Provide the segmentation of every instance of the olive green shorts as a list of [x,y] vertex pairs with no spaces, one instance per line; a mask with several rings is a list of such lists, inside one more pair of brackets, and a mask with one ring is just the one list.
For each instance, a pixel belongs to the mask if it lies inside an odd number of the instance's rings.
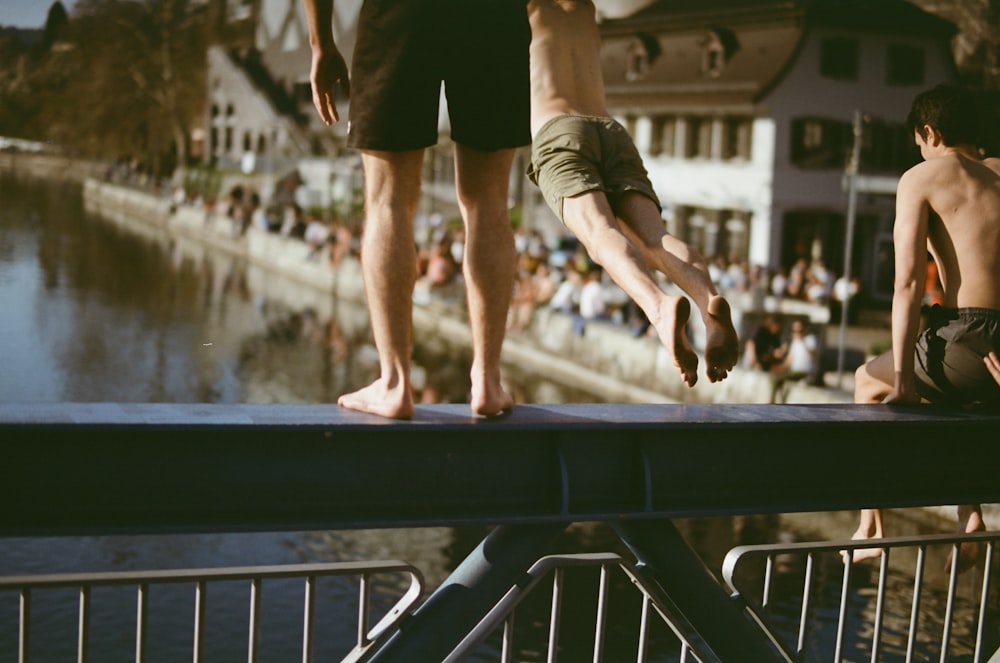
[[599,190],[605,193],[612,207],[616,212],[621,198],[627,191],[634,191],[649,197],[659,207],[660,203],[653,189],[640,155],[626,129],[612,118],[574,115],[560,115],[546,122],[533,139],[528,176],[539,188],[549,206],[562,221],[562,200],[590,191]]
[[951,309],[935,306],[928,311],[928,328],[919,335],[916,346],[915,371],[919,395],[931,402],[963,406],[968,405],[1000,405],[1000,388],[984,364],[983,358],[991,351],[1000,351],[1000,311],[982,308],[967,308]]

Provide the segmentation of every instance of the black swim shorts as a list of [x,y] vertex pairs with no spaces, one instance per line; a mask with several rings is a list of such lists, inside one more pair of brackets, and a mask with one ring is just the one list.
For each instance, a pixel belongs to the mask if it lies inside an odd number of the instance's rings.
[[990,351],[1000,351],[1000,311],[981,308],[966,308],[952,309],[934,306],[927,313],[929,327],[917,338],[915,366],[918,393],[931,402],[963,406],[974,404],[1000,406],[1000,388],[985,366],[983,359]]
[[361,11],[352,63],[348,145],[360,149],[398,151],[425,148],[438,142],[440,87],[444,84],[453,141],[482,152],[517,147],[530,143],[528,47],[531,39],[525,0],[366,0]]

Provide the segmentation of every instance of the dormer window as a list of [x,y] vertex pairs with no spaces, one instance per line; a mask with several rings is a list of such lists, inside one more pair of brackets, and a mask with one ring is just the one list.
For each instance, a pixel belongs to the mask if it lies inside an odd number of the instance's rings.
[[638,33],[628,45],[626,61],[626,80],[632,82],[638,81],[644,78],[650,68],[662,51],[658,41],[655,36],[645,33]]
[[739,45],[734,33],[730,30],[723,28],[712,28],[701,42],[702,51],[701,70],[704,75],[714,78],[720,75],[728,62],[738,49]]

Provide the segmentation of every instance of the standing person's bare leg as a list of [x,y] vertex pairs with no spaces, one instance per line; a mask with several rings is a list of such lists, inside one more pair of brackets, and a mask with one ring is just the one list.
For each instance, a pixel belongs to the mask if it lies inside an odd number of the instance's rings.
[[[855,384],[854,399],[855,403],[880,403],[890,393],[893,370],[892,354],[890,352],[879,356],[858,368],[855,375]],[[852,539],[856,540],[880,538],[884,537],[881,509],[862,509],[859,526]],[[852,557],[853,561],[879,557],[882,553],[881,548],[854,549]]]
[[859,367],[855,372],[854,395],[854,402],[861,404],[879,404],[892,392],[894,377],[893,355],[890,351],[878,356]]
[[414,407],[410,383],[410,363],[412,344],[412,295],[416,277],[416,259],[414,245],[413,219],[419,198],[423,158],[423,150],[401,152],[362,151],[365,180],[365,225],[362,238],[361,265],[373,336],[379,356],[381,374],[377,380],[367,387],[339,398],[337,403],[344,407],[395,418],[408,418],[413,415]]
[[652,277],[644,255],[622,230],[603,192],[590,191],[563,200],[563,220],[569,230],[580,239],[592,259],[603,267],[611,277],[643,311],[656,331],[662,344],[670,351],[685,383],[692,387],[696,383],[698,359],[687,338],[685,327],[690,314],[690,304],[685,297],[666,295]]
[[[978,532],[986,530],[980,504],[962,505],[957,506],[958,526],[957,532],[961,534]],[[973,567],[982,557],[985,550],[979,542],[964,542],[959,547],[958,572],[963,572]],[[950,572],[953,561],[953,551],[948,557],[945,570]]]
[[731,312],[728,302],[718,294],[711,280],[704,258],[690,245],[666,232],[658,208],[647,196],[634,192],[626,192],[619,205],[618,214],[624,223],[624,227],[651,266],[664,274],[693,299],[700,311],[706,328],[706,342],[705,346],[706,372],[711,382],[722,381],[735,365],[739,356],[739,340],[731,319]]
[[475,414],[491,416],[513,407],[513,400],[503,387],[501,381],[500,359],[516,270],[516,259],[513,234],[508,215],[508,181],[514,154],[512,149],[484,152],[456,145],[456,190],[466,230],[466,240],[463,263],[473,346],[473,360],[471,370],[471,408]]
[[[882,514],[881,509],[862,509],[859,526],[851,540],[863,540],[884,538],[884,532]],[[863,548],[853,550],[852,560],[856,562],[866,559],[876,558],[882,555],[882,548]]]

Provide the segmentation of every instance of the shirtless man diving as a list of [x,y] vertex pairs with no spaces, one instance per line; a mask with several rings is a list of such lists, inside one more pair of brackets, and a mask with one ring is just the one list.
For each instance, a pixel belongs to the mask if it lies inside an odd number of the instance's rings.
[[538,185],[548,204],[582,243],[593,260],[601,265],[647,316],[689,387],[697,381],[698,360],[684,330],[690,314],[690,303],[684,296],[669,296],[662,291],[650,271],[651,267],[664,273],[696,302],[706,327],[706,375],[711,382],[724,380],[738,359],[739,345],[727,301],[714,290],[704,258],[692,247],[665,232],[659,204],[637,150],[624,128],[611,118],[606,106],[600,59],[600,37],[596,21],[596,10],[591,0],[529,0],[528,11],[532,34],[530,57],[532,160],[529,176]]
[[[892,351],[875,358],[856,371],[855,401],[859,403],[940,403],[958,406],[1000,407],[1000,385],[990,372],[1000,346],[1000,158],[982,159],[978,148],[975,105],[968,93],[954,86],[941,85],[916,97],[907,120],[924,160],[903,174],[898,184],[894,230],[895,284],[892,305]],[[929,310],[927,330],[919,330],[924,279],[928,250],[936,262],[944,292],[943,305]],[[879,538],[884,535],[880,510],[865,509],[855,539]],[[959,530],[965,533],[985,529],[979,504],[958,506]],[[959,569],[964,569],[976,562],[977,547],[969,544],[960,550]],[[880,548],[854,550],[853,560],[880,556]]]

